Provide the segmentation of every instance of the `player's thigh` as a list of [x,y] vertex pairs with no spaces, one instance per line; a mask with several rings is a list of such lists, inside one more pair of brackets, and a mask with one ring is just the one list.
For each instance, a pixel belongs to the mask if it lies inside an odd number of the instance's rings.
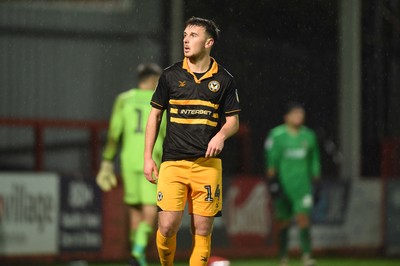
[[202,216],[219,216],[222,210],[222,164],[220,158],[200,158],[194,162],[190,178],[190,193],[188,201],[189,203],[189,213]]
[[139,205],[140,203],[140,188],[139,183],[140,181],[138,177],[136,172],[128,166],[123,165],[122,168],[122,175],[124,194],[124,202],[129,205]]
[[286,195],[282,194],[282,195],[275,199],[274,199],[273,203],[274,207],[274,212],[275,216],[278,221],[287,221],[291,219],[293,215],[293,207],[289,199]]
[[188,162],[184,161],[167,161],[162,163],[160,168],[158,181],[157,182],[157,191],[156,195],[157,201],[157,205],[161,210],[166,211],[183,211],[187,200],[188,188],[188,183],[187,183],[189,172],[190,166]]
[[305,216],[309,216],[312,210],[313,204],[313,199],[312,195],[310,191],[305,191],[301,193],[297,193],[291,196],[292,202],[293,202],[294,214],[297,216],[301,215]]

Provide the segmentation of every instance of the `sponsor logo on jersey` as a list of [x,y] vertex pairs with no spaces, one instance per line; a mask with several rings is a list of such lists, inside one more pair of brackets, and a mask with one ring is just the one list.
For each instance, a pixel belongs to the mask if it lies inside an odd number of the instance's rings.
[[179,87],[181,88],[186,86],[186,81],[178,81],[179,83]]
[[202,115],[206,115],[210,116],[212,113],[212,112],[208,110],[204,110],[200,109],[199,110],[187,109],[181,109],[180,112],[180,114],[191,115],[195,115],[197,114]]
[[300,159],[305,158],[307,153],[305,148],[299,148],[297,149],[287,149],[285,152],[285,154],[287,158]]
[[220,83],[218,81],[214,80],[213,80],[209,82],[208,85],[209,90],[213,92],[218,92],[220,88]]

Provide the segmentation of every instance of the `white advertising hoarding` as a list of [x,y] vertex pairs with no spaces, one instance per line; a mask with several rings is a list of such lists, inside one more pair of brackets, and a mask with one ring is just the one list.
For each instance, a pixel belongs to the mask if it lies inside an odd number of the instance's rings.
[[59,179],[56,174],[48,173],[0,173],[0,199],[2,207],[0,222],[0,255],[25,255],[48,254],[56,254],[58,251],[58,238],[59,188]]

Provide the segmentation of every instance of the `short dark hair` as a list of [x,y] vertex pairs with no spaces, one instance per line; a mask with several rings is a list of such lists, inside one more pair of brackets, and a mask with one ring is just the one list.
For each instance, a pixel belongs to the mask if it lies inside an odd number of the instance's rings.
[[149,77],[154,75],[156,76],[160,76],[162,72],[162,69],[157,64],[151,63],[146,63],[144,64],[140,64],[137,68],[137,75],[139,82]]
[[216,41],[219,39],[220,31],[220,30],[213,20],[211,20],[203,18],[196,17],[192,17],[186,21],[185,26],[186,27],[190,25],[192,25],[204,27],[206,32]]
[[305,111],[305,110],[302,104],[301,103],[292,101],[293,102],[289,102],[286,106],[284,113],[284,115],[286,115],[293,111],[294,110],[299,109]]

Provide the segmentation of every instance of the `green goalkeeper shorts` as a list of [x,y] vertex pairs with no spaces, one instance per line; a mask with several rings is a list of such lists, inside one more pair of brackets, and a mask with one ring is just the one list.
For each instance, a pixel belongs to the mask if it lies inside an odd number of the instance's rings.
[[129,205],[156,205],[156,198],[157,186],[149,182],[145,177],[143,172],[135,170],[130,170],[129,167],[122,167],[122,176],[124,188],[124,202]]
[[280,197],[275,199],[274,202],[275,214],[278,220],[283,221],[292,219],[294,215],[300,214],[304,214],[308,215],[311,213],[313,202],[312,193],[301,193],[285,194],[283,193]]

